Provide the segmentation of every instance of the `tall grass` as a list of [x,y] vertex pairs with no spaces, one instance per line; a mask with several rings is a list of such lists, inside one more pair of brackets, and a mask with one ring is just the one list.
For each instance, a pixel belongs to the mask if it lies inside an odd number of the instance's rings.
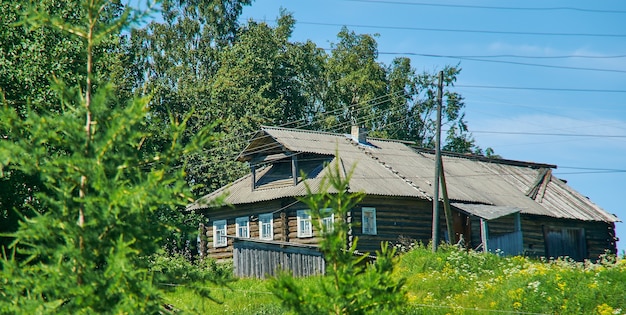
[[617,261],[608,255],[596,263],[580,263],[565,259],[546,262],[518,256],[514,257],[499,257],[499,255],[459,250],[453,247],[445,247],[435,253],[424,247],[418,247],[401,256],[400,273],[408,279],[406,286],[409,300],[416,309],[426,310],[430,313],[471,313],[493,311],[536,313],[543,314],[626,314],[626,260]]
[[[410,306],[404,310],[405,314],[600,314],[626,314],[626,261],[623,256],[619,261],[608,255],[595,263],[580,263],[565,259],[553,261],[542,261],[521,257],[505,257],[443,246],[435,253],[425,246],[418,246],[399,256],[397,276],[407,278],[405,287]],[[164,290],[167,302],[183,313],[228,314],[286,314],[279,302],[270,292],[268,280],[240,279],[227,287],[211,285],[210,289],[214,298],[223,304],[218,304],[194,293],[187,284],[182,283],[178,286]],[[301,279],[305,284],[314,285],[316,278]]]

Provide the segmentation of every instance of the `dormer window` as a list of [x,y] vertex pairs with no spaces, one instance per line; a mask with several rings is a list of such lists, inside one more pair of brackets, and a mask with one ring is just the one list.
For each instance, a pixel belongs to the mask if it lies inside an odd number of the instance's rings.
[[299,154],[295,153],[290,156],[283,156],[285,157],[264,163],[258,166],[256,165],[251,166],[253,185],[253,190],[268,189],[289,186],[294,186],[303,180],[302,173],[304,173],[306,178],[314,178],[323,170],[324,166],[332,160],[333,156],[315,154],[301,153]]

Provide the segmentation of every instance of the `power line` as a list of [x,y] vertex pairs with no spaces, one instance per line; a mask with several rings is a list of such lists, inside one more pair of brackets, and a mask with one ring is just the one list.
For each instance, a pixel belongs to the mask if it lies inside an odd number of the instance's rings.
[[611,93],[626,93],[626,90],[602,89],[586,89],[564,88],[557,88],[535,87],[525,87],[503,86],[497,86],[475,85],[455,85],[455,87],[473,88],[496,89],[522,90],[552,91],[569,92],[588,92]]
[[[509,64],[540,67],[575,70],[596,71],[603,72],[626,73],[626,70],[595,68],[550,65],[503,60],[488,60],[483,58],[499,58],[506,57],[525,58],[544,59],[571,58],[575,57],[586,58],[621,58],[626,57],[626,55],[610,56],[605,57],[585,56],[577,56],[573,55],[569,56],[556,56],[552,57],[548,56],[543,57],[541,56],[530,56],[508,55],[501,55],[473,56],[447,55],[414,53],[408,52],[401,53],[395,52],[378,52],[379,55],[394,55],[417,56],[426,57],[443,58],[458,59],[471,61],[484,62]],[[333,51],[329,48],[321,48],[326,51]]]
[[[254,150],[246,152],[246,155],[249,156],[258,153],[274,149],[282,148],[282,144],[271,142],[270,143],[264,144],[257,147]],[[330,128],[324,130],[316,131],[309,131],[312,132],[335,133],[351,125],[353,123],[349,121],[345,121],[334,125]],[[375,120],[377,117],[377,113],[374,112],[358,118],[357,124],[364,124],[371,121]],[[233,158],[239,155],[240,153],[236,152],[228,156]],[[266,135],[255,139],[256,140],[271,137],[270,135]],[[391,124],[399,123],[404,121],[404,119],[398,121]],[[301,153],[296,153],[289,156],[300,154]],[[302,131],[308,131],[303,129]],[[312,124],[312,122],[308,124]]]
[[401,5],[424,6],[438,7],[455,8],[478,9],[510,10],[518,11],[522,10],[531,11],[552,11],[563,10],[597,13],[625,14],[626,11],[618,10],[608,10],[592,9],[572,7],[513,7],[491,6],[470,5],[448,4],[423,3],[415,2],[391,1],[389,0],[343,0],[346,1],[369,3],[373,3],[396,4]]
[[[596,59],[611,59],[626,58],[626,55],[609,55],[605,56],[597,55],[568,55],[546,56],[536,56],[522,55],[510,54],[488,55],[452,55],[430,54],[423,53],[403,52],[378,52],[378,54],[389,55],[410,55],[428,57],[434,57],[457,58],[459,59],[464,58],[514,58],[537,59],[568,59],[573,58]],[[324,50],[332,50],[328,49],[324,48]]]
[[621,170],[623,171],[588,171],[568,172],[556,172],[553,174],[561,176],[562,175],[574,175],[593,174],[611,174],[626,173],[626,170]]
[[573,137],[582,137],[605,138],[626,138],[626,135],[613,135],[591,134],[581,134],[559,133],[550,133],[528,132],[518,132],[496,131],[492,131],[472,130],[471,133],[497,134],[518,135],[544,136],[550,136]]
[[[429,57],[458,59],[471,61],[497,63],[530,66],[548,68],[575,70],[621,73],[626,73],[626,70],[581,67],[550,65],[513,61],[503,60],[488,60],[483,58],[502,58],[506,57],[521,58],[544,59],[582,58],[624,58],[626,55],[608,56],[578,56],[574,55],[566,56],[527,56],[511,55],[471,56],[451,55],[429,54],[412,53],[408,52],[403,53],[391,52],[378,52],[378,54],[385,55],[403,55]],[[455,31],[464,32],[482,32],[508,34],[546,35],[568,35],[591,36],[605,36],[626,37],[626,34],[583,34],[561,33],[535,33],[513,32],[489,31],[448,30],[436,29],[425,29],[419,28],[421,30]],[[347,25],[345,26],[360,27],[391,28],[393,29],[419,29],[418,28],[393,27],[359,25]],[[326,25],[340,26],[340,24],[309,22],[298,22],[303,24]],[[326,48],[321,48],[326,51],[332,51],[332,49]]]
[[[301,122],[303,123],[289,128],[297,129],[312,125],[314,124],[315,119],[320,119],[326,116],[337,113],[338,115],[342,111],[348,110],[346,107],[341,106],[336,109],[328,111],[320,112],[316,112],[313,118],[308,122],[306,122],[306,119],[300,119],[286,122],[277,126],[278,127],[286,127],[296,123]],[[353,105],[361,106],[357,108],[360,110],[376,107],[375,106],[383,104],[392,100],[396,98],[401,97],[404,91],[400,90],[392,93],[388,93],[374,98],[369,100],[359,102]],[[218,141],[225,141],[230,140],[241,139],[241,137],[249,136],[254,134],[258,131],[254,131],[243,134],[232,135],[224,138],[218,139]]]
[[[626,138],[626,136],[616,135],[584,134],[543,133],[535,132],[536,133],[522,132],[490,131],[476,131],[470,130],[469,133],[483,133],[506,134],[517,134],[543,136],[557,136],[580,137],[611,138]],[[369,101],[361,104],[364,105],[361,109],[372,108],[375,106],[401,96],[397,92],[388,94]],[[340,108],[332,111],[322,113],[309,122],[295,126],[296,129],[311,125],[324,118],[325,116],[341,110],[345,110],[345,108]],[[348,121],[335,124],[331,129],[320,130],[322,132],[336,132],[343,129],[352,123]],[[247,153],[252,154],[263,151],[280,147],[273,143],[269,143],[257,148],[253,151]],[[359,118],[358,123],[364,124],[377,118],[376,113],[370,113]],[[247,133],[240,135],[235,135],[221,139],[218,142],[237,139],[244,139],[245,136],[253,134],[258,131]],[[218,146],[213,148],[209,149],[210,152],[222,149],[222,146]],[[395,124],[404,122],[404,118],[391,124]],[[236,152],[229,156],[233,158],[241,152]],[[282,126],[291,124],[298,121],[284,123]],[[375,100],[378,102],[371,102]]]
[[626,173],[626,169],[613,169],[601,168],[579,167],[563,166],[559,166],[558,169],[568,169],[577,170],[579,171],[561,172],[555,172],[555,175],[568,175],[589,174],[613,174]]
[[617,169],[597,168],[582,167],[570,166],[559,166],[559,169],[569,169],[582,170],[601,171],[620,172],[626,172],[626,169]]
[[[494,63],[502,63],[509,64],[530,66],[550,68],[567,69],[574,70],[597,71],[603,72],[626,73],[626,70],[609,69],[591,68],[582,67],[564,66],[550,65],[529,63],[523,62],[510,61],[500,60],[492,60],[476,58],[472,58],[456,57],[459,59],[471,61],[487,62]],[[450,58],[452,57],[447,57]]]
[[432,28],[420,27],[392,26],[357,24],[344,24],[320,22],[298,21],[297,24],[314,25],[324,26],[343,27],[368,28],[418,31],[445,32],[468,33],[498,34],[515,35],[551,36],[565,36],[588,37],[613,37],[622,38],[626,37],[626,34],[611,34],[589,33],[568,33],[546,32],[528,32],[506,31],[484,30],[453,29]]

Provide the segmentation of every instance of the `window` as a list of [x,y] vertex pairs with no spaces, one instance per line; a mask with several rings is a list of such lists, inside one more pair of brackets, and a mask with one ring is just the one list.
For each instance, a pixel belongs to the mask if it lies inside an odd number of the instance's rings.
[[[312,237],[313,235],[312,219],[309,210],[297,210],[297,236],[300,238],[308,237]],[[334,227],[334,214],[332,213],[332,209],[328,208],[320,210],[321,218],[321,223],[325,231],[333,231]]]
[[236,218],[236,236],[238,237],[245,238],[249,238],[249,221],[248,217],[238,217],[240,218]]
[[[257,178],[256,184],[254,189],[268,189],[282,187],[293,186],[294,184],[292,164],[292,157],[283,156],[285,157],[275,160],[267,160],[272,163],[270,169]],[[301,173],[306,174],[304,178],[316,178],[317,176],[324,168],[325,163],[332,161],[334,157],[333,155],[326,155],[303,153],[298,155],[298,158],[296,176],[298,176],[298,182],[302,181]]]
[[307,210],[298,210],[297,213],[297,237],[301,238],[305,237],[309,237],[313,236],[312,229],[311,217],[309,211]]
[[269,213],[270,214],[263,214],[259,215],[259,238],[263,240],[273,240],[273,214]]
[[371,208],[363,207],[362,210],[362,234],[375,235],[377,234],[376,221],[376,210],[375,208]]
[[334,229],[334,214],[332,213],[332,209],[329,208],[321,210],[321,214],[323,215],[322,220],[322,227],[323,225],[325,231],[333,231]]
[[227,222],[228,221],[224,220],[213,221],[213,243],[214,247],[222,247],[227,246],[227,237],[226,239],[227,231]]

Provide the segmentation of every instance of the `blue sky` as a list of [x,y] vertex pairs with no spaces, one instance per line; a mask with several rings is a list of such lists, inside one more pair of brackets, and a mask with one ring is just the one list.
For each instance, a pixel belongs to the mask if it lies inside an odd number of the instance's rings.
[[[320,47],[329,48],[343,24],[357,33],[378,34],[379,60],[387,65],[396,56],[388,53],[408,53],[416,70],[434,72],[446,65],[460,64],[462,71],[454,88],[465,97],[467,122],[479,146],[493,148],[497,154],[509,159],[555,164],[559,166],[553,173],[607,211],[626,221],[626,209],[623,196],[626,179],[626,24],[626,1],[470,1],[400,0],[378,1],[320,0],[313,1],[257,0],[243,11],[242,21],[249,19],[264,20],[273,25],[281,7],[292,13],[297,21],[292,40],[297,41],[313,40]],[[617,223],[618,251],[626,251],[626,223]]]

